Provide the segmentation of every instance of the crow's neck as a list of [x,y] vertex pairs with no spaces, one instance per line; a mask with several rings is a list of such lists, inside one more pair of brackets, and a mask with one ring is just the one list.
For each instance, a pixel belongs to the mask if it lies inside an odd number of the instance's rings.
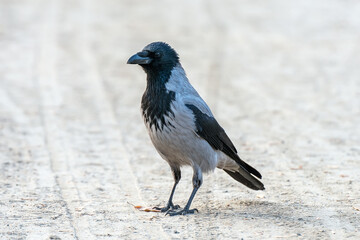
[[166,85],[171,75],[171,71],[165,72],[156,72],[147,71],[147,86],[142,98],[141,107],[145,122],[149,124],[150,128],[154,125],[156,130],[161,129],[166,125],[165,116],[169,116],[169,114],[174,114],[171,109],[171,104],[175,99],[175,92],[166,90]]

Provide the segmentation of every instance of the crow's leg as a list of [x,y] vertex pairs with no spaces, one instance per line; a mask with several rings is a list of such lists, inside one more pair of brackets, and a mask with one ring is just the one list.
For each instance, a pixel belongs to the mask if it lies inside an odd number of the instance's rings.
[[197,212],[199,211],[195,208],[190,210],[190,206],[197,191],[200,187],[202,184],[203,179],[202,178],[202,173],[200,168],[198,167],[194,167],[193,184],[193,190],[187,203],[183,210],[168,210],[166,214],[167,215],[173,216],[176,215],[183,215],[195,213],[195,211]]
[[173,197],[176,187],[179,182],[181,178],[181,172],[179,167],[175,167],[171,166],[171,169],[174,177],[174,181],[175,181],[169,198],[168,202],[166,206],[162,208],[156,207],[154,207],[154,209],[161,210],[161,212],[166,212],[169,210],[177,209],[181,207],[178,205],[174,205],[172,201]]

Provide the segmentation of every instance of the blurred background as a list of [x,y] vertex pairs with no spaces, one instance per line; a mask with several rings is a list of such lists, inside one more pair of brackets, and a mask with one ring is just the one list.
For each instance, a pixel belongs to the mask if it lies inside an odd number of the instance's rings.
[[[0,238],[5,239],[61,239],[186,238],[209,239],[230,238],[261,239],[296,238],[355,239],[359,237],[359,188],[360,126],[360,2],[355,0],[299,1],[274,0],[220,1],[32,0],[0,0],[0,222]],[[162,215],[134,210],[131,204],[146,206],[163,205],[167,199],[173,181],[170,170],[151,145],[140,115],[140,100],[145,87],[145,75],[140,67],[126,65],[127,59],[152,41],[165,41],[175,48],[191,82],[205,100],[238,149],[240,156],[262,172],[266,192],[253,192],[239,185],[220,171],[205,177],[203,185],[193,203],[201,212],[192,216],[169,218]],[[191,169],[184,169],[183,178],[175,196],[175,202],[183,206],[191,191]]]

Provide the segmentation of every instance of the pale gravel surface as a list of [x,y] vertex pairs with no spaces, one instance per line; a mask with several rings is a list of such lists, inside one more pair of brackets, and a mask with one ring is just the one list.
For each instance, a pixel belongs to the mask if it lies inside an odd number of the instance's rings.
[[[185,1],[55,0],[11,1],[1,0],[0,8],[0,239],[275,239],[360,239],[360,126],[360,2],[355,0],[283,1]],[[145,86],[145,75],[139,67],[125,65],[127,58],[148,43],[157,40],[167,41],[177,49],[190,80],[207,102],[233,141],[242,157],[262,173],[266,192],[251,191],[234,181],[219,169],[207,176],[192,205],[201,211],[194,215],[173,217],[137,211],[130,204],[149,206],[165,204],[173,182],[169,168],[152,147],[142,122],[139,109],[141,96]],[[191,168],[185,168],[174,201],[183,206],[191,191]]]

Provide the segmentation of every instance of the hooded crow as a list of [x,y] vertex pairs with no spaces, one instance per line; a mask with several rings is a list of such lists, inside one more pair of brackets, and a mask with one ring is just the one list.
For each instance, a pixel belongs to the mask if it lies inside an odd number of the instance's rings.
[[[223,129],[215,119],[210,109],[190,83],[180,63],[178,54],[165,42],[154,42],[146,46],[142,51],[130,57],[127,63],[140,65],[147,75],[147,85],[141,101],[141,108],[144,121],[152,142],[158,152],[169,164],[175,180],[167,205],[158,209],[172,216],[193,213],[199,210],[190,208],[193,199],[203,180],[202,174],[213,171],[216,167],[222,169],[234,179],[248,187],[254,190],[264,190],[264,186],[257,178],[262,179],[262,174],[239,158],[235,147]],[[172,199],[177,185],[181,178],[180,166],[189,165],[193,168],[193,190],[185,207],[181,209],[178,205],[174,205]]]

